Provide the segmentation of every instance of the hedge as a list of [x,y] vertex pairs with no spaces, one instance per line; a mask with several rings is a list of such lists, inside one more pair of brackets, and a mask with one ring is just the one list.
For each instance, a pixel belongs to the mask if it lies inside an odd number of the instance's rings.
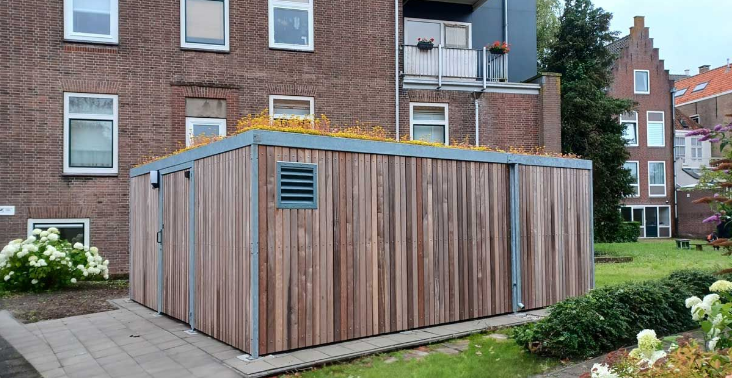
[[710,273],[691,270],[673,272],[669,277],[660,280],[637,283],[629,283],[596,289],[583,296],[568,299],[550,307],[550,315],[538,322],[517,328],[513,334],[517,343],[531,351],[542,355],[560,358],[586,358],[595,356],[635,343],[637,333],[644,329],[653,329],[660,335],[667,335],[681,332],[699,327],[692,319],[689,311],[685,306],[685,299],[693,295],[702,296],[708,293],[708,288],[717,279]]

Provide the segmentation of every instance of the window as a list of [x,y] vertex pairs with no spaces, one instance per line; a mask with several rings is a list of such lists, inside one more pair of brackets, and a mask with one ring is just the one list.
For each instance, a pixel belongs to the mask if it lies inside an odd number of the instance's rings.
[[699,124],[700,124],[700,117],[697,113],[697,115],[693,115],[689,117],[692,120]]
[[661,161],[652,161],[648,163],[649,191],[649,196],[654,197],[662,197],[666,195],[665,162]]
[[701,138],[699,137],[692,137],[690,139],[691,159],[694,160],[701,160],[702,158],[702,145]]
[[434,38],[434,46],[442,45],[449,48],[461,48],[468,49],[472,48],[472,24],[468,23],[434,20],[405,18],[405,22],[404,45],[417,45],[417,38]]
[[203,138],[209,138],[226,135],[226,119],[212,118],[202,118],[186,117],[186,146],[188,147],[202,142]]
[[681,135],[682,136],[676,135],[674,139],[674,158],[677,159],[683,159],[685,156],[685,136]]
[[634,70],[634,92],[637,94],[650,94],[649,70]]
[[632,179],[631,184],[630,184],[634,191],[634,195],[630,197],[637,197],[640,195],[639,184],[638,165],[638,161],[627,161],[624,165],[625,169],[630,171],[630,175]]
[[317,209],[317,164],[312,164],[289,162],[277,162],[277,207],[289,209]]
[[626,141],[628,146],[638,146],[638,124],[637,119],[638,117],[637,112],[631,112],[620,115],[620,119],[621,123],[624,127],[623,136]]
[[181,0],[181,46],[185,48],[222,51],[229,51],[229,0]]
[[685,89],[677,90],[675,93],[675,97],[680,97],[684,95],[686,93],[687,89],[688,88],[683,88]]
[[272,95],[270,98],[270,115],[272,119],[305,118],[312,118],[314,114],[314,98],[310,97],[286,96]]
[[54,227],[58,229],[60,233],[60,239],[66,240],[73,244],[77,242],[84,244],[85,246],[89,246],[89,218],[83,218],[81,219],[28,219],[27,228],[28,236],[32,236],[32,230],[37,228],[42,230],[46,230],[51,227]]
[[647,146],[652,147],[665,147],[665,113],[656,111],[648,111],[647,114]]
[[118,0],[64,0],[64,39],[71,41],[116,44],[118,41]]
[[274,48],[300,50],[311,51],[314,49],[313,37],[314,32],[313,23],[313,0],[269,0],[269,32],[270,48]]
[[707,87],[708,83],[709,82],[703,82],[705,83],[701,83],[695,86],[692,92],[692,93],[703,90]]
[[118,174],[118,121],[118,97],[114,95],[64,93],[64,174]]
[[410,103],[410,135],[412,140],[420,140],[428,142],[448,144],[448,104],[420,103]]

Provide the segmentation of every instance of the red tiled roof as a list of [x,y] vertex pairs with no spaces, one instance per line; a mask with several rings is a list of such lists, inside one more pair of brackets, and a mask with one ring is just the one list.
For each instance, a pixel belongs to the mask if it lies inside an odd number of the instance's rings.
[[[675,104],[678,105],[700,99],[732,91],[732,68],[728,69],[726,65],[692,77],[678,81],[674,84],[678,92],[686,89],[685,95],[675,97]],[[708,83],[705,89],[694,92],[693,91],[696,86],[706,82]]]
[[702,126],[685,114],[678,109],[675,109],[675,115],[674,126],[675,130],[684,131],[689,131],[698,129],[702,128]]

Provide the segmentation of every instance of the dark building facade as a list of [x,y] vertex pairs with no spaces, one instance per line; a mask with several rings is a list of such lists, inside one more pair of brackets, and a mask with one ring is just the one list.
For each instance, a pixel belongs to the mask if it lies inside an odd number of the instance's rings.
[[[458,141],[504,149],[512,147],[560,149],[559,76],[535,74],[535,4],[533,0],[510,1],[489,0],[449,2],[395,1],[298,1],[274,0],[250,2],[223,0],[185,0],[166,2],[115,0],[66,0],[49,3],[32,0],[19,7],[0,7],[0,20],[23,19],[24,23],[1,23],[0,33],[0,121],[9,127],[0,128],[0,239],[9,240],[21,237],[32,227],[61,227],[69,238],[100,247],[114,273],[128,272],[129,169],[149,156],[161,155],[186,145],[193,134],[223,135],[233,130],[239,118],[268,109],[273,118],[325,114],[336,124],[382,125],[393,138],[411,138],[452,143]],[[440,41],[432,50],[419,50],[407,36],[422,30],[438,32]],[[507,56],[489,54],[482,46],[495,40],[507,40],[513,47]],[[416,28],[408,20],[419,18],[427,21]]]

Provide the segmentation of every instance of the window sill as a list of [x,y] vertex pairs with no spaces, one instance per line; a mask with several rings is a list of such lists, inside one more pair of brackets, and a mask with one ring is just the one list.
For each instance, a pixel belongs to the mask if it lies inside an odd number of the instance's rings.
[[231,52],[229,48],[221,48],[198,46],[181,46],[180,49],[181,51],[202,52],[214,53],[223,54],[230,54]]
[[119,173],[80,173],[68,172],[64,172],[63,174],[62,172],[62,177],[119,177]]
[[108,41],[104,40],[98,40],[79,38],[67,37],[63,39],[65,43],[79,44],[88,45],[114,46],[119,46],[119,41],[109,40]]
[[274,46],[270,45],[269,48],[271,50],[278,50],[282,51],[299,52],[310,53],[314,53],[314,48],[307,47],[305,48],[290,47],[284,46]]

